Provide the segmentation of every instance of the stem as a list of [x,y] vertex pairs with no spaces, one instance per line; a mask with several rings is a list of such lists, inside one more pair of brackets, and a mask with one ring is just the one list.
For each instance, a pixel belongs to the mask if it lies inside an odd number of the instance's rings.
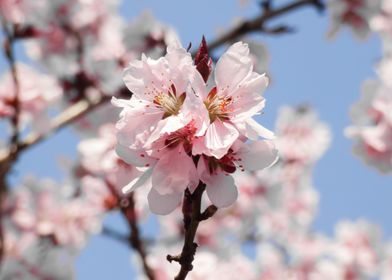
[[19,120],[20,110],[19,93],[20,89],[16,66],[14,51],[14,37],[10,30],[7,27],[7,22],[3,17],[2,24],[3,31],[5,35],[4,48],[4,53],[9,65],[11,72],[13,83],[14,96],[13,103],[14,113],[11,118],[12,132],[9,143],[10,146],[9,151],[10,154],[8,158],[5,162],[0,161],[0,265],[2,264],[4,252],[4,240],[3,217],[3,202],[5,198],[8,187],[7,186],[7,175],[11,168],[13,163],[17,160],[18,151],[19,133]]
[[181,280],[185,279],[188,274],[193,268],[192,264],[198,245],[194,241],[199,223],[204,220],[210,217],[215,213],[217,208],[213,206],[208,207],[202,214],[201,211],[201,203],[203,192],[205,191],[206,185],[200,181],[199,184],[195,191],[191,195],[188,189],[185,191],[183,205],[184,222],[185,236],[184,243],[181,254],[177,256],[166,255],[169,262],[175,261],[181,264],[181,268],[178,274],[175,278],[175,280]]
[[121,211],[126,219],[131,230],[129,238],[129,243],[138,253],[141,259],[143,265],[143,269],[148,279],[153,280],[155,279],[154,273],[152,269],[149,265],[147,261],[147,256],[141,236],[139,227],[137,221],[137,215],[135,209],[134,193],[131,193],[128,199],[128,204],[121,207]]
[[266,22],[272,19],[293,11],[304,6],[310,5],[315,7],[319,10],[324,10],[324,5],[321,0],[299,0],[292,3],[286,5],[282,7],[275,9],[272,8],[268,9],[264,9],[263,13],[256,17],[250,20],[244,21],[232,29],[226,32],[222,35],[216,39],[208,43],[208,47],[210,51],[214,50],[226,42],[230,42],[248,33],[258,31],[262,31],[265,29],[264,26]]

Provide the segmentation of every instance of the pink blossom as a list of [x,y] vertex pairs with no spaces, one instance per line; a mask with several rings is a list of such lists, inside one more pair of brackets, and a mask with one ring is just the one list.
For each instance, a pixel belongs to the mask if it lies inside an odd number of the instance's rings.
[[380,12],[380,0],[331,0],[328,5],[328,9],[330,13],[331,17],[331,25],[330,30],[328,36],[333,38],[338,32],[341,28],[342,25],[349,25],[355,35],[360,39],[365,39],[368,35],[370,30],[369,27],[369,22],[373,16]]
[[213,156],[219,159],[225,155],[236,140],[242,135],[252,140],[262,137],[269,139],[273,138],[273,133],[257,123],[252,117],[259,113],[265,107],[265,100],[261,95],[268,84],[268,78],[253,71],[253,65],[248,46],[241,41],[232,45],[222,56],[217,62],[215,70],[215,80],[216,86],[208,91],[200,75],[196,77],[195,83],[192,86],[196,93],[203,101],[208,111],[210,122],[204,137],[196,141],[197,142],[194,154],[204,154],[209,156]]
[[[42,132],[48,129],[49,119],[47,113],[49,107],[55,105],[61,97],[62,91],[56,81],[51,77],[44,74],[38,73],[28,66],[20,63],[16,64],[16,74],[17,72],[19,86],[18,91],[18,100],[20,104],[20,116],[22,125],[30,124],[36,130]],[[2,76],[0,84],[0,117],[11,117],[14,113],[14,108],[13,103],[15,99],[15,87],[11,73],[9,72]]]
[[277,134],[276,144],[281,157],[285,160],[290,161],[298,161],[304,164],[308,164],[314,162],[320,158],[328,147],[331,141],[331,134],[329,129],[326,124],[319,121],[316,113],[311,108],[298,106],[297,108],[284,107],[280,109],[278,118],[276,124],[276,136]]
[[[85,245],[89,234],[96,233],[100,230],[102,216],[105,209],[104,204],[100,203],[96,200],[92,201],[86,196],[72,197],[69,186],[65,185],[58,185],[51,181],[38,181],[31,178],[26,181],[22,187],[15,189],[15,193],[17,200],[19,195],[19,191],[22,191],[24,198],[23,203],[16,204],[11,210],[11,216],[13,224],[21,231],[28,232],[41,237],[51,237],[55,243],[75,248],[80,248]],[[90,188],[103,188],[90,179],[88,186]],[[95,183],[94,187],[91,183]]]
[[80,142],[78,146],[78,149],[81,156],[81,165],[85,172],[102,178],[112,184],[117,189],[119,194],[121,194],[121,188],[128,184],[128,183],[141,175],[141,172],[134,167],[126,163],[118,157],[115,151],[116,144],[115,129],[114,125],[110,124],[107,124],[100,127],[98,137],[86,139]]
[[391,144],[392,134],[392,114],[391,116],[392,100],[391,89],[387,86],[377,81],[369,81],[364,84],[361,99],[351,108],[351,117],[353,121],[353,125],[347,128],[345,132],[348,137],[355,139],[354,153],[362,158],[368,164],[376,168],[383,173],[387,173],[392,171],[392,148]]
[[263,141],[256,141],[250,144],[246,144],[240,141],[237,141],[228,152],[226,155],[219,159],[214,157],[202,156],[199,161],[198,166],[198,172],[200,176],[200,180],[206,184],[206,188],[207,194],[212,203],[218,207],[227,207],[236,201],[238,193],[234,179],[228,174],[235,172],[237,167],[243,171],[244,170],[252,171],[264,169],[274,164],[277,159],[277,151],[271,142]]

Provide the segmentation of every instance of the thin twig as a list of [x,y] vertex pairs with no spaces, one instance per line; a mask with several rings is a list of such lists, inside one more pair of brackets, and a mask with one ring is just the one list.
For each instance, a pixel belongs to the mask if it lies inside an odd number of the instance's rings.
[[104,226],[102,229],[101,234],[107,237],[109,237],[115,240],[120,242],[121,243],[126,244],[130,243],[128,241],[129,238],[124,234],[122,234],[115,230],[111,228]]
[[264,9],[262,13],[258,16],[252,19],[248,20],[242,22],[232,29],[227,31],[219,37],[212,41],[208,43],[208,47],[210,51],[211,51],[228,42],[231,42],[246,34],[253,32],[263,32],[263,30],[269,30],[264,26],[266,22],[293,11],[305,6],[313,6],[319,10],[324,10],[324,3],[320,0],[299,0],[276,9],[269,7],[269,9]]
[[201,214],[201,203],[203,192],[205,191],[206,185],[200,181],[199,184],[195,191],[191,195],[188,189],[185,192],[183,204],[184,223],[185,235],[184,244],[182,250],[180,254],[176,256],[167,255],[167,260],[170,262],[174,261],[179,263],[181,265],[181,269],[175,278],[175,280],[181,280],[185,279],[189,272],[193,269],[193,265],[192,265],[198,244],[194,242],[198,226],[201,221],[213,216],[217,209],[214,205],[209,207]]
[[9,65],[13,82],[13,89],[14,97],[12,103],[14,111],[11,118],[12,132],[9,142],[9,147],[10,155],[7,162],[0,162],[0,265],[2,264],[4,249],[3,218],[3,203],[7,190],[7,180],[6,176],[11,168],[12,164],[16,161],[18,152],[19,132],[20,106],[19,97],[19,93],[20,89],[16,66],[14,51],[14,38],[13,33],[8,28],[6,20],[3,17],[2,24],[3,32],[5,36],[4,47],[4,53]]
[[131,232],[128,240],[130,244],[138,253],[142,262],[144,272],[149,280],[154,280],[155,278],[154,272],[147,262],[147,254],[145,250],[144,244],[142,239],[140,233],[135,206],[134,193],[131,193],[128,199],[128,205],[124,205],[121,207],[121,211],[127,222],[130,228]]

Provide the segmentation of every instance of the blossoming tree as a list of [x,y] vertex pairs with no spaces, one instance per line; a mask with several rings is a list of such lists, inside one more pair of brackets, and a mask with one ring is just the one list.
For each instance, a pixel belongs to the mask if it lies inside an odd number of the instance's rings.
[[[127,23],[120,15],[118,0],[0,0],[0,13],[4,59],[8,66],[0,79],[0,127],[2,140],[0,154],[0,279],[74,279],[74,260],[94,235],[101,234],[133,249],[135,273],[128,279],[243,279],[256,280],[279,279],[392,279],[392,245],[382,239],[379,226],[365,220],[338,222],[333,237],[319,233],[312,228],[318,207],[319,195],[314,186],[314,167],[331,143],[332,131],[310,105],[281,106],[274,129],[261,125],[256,117],[264,112],[270,81],[279,83],[279,73],[269,76],[267,48],[250,34],[261,33],[270,36],[283,35],[294,36],[292,27],[273,21],[308,7],[330,14],[329,38],[336,37],[340,28],[350,28],[357,39],[364,40],[372,33],[378,34],[382,41],[383,58],[376,68],[377,77],[363,83],[361,97],[350,109],[352,123],[343,133],[355,142],[353,151],[368,165],[384,174],[392,173],[392,84],[389,78],[391,65],[390,50],[392,31],[392,2],[387,0],[293,0],[283,4],[272,0],[260,1],[256,16],[242,20],[208,41],[201,33],[195,47],[183,45],[175,29],[157,21],[148,11]],[[65,127],[70,128],[77,139],[75,159],[63,159],[59,167],[65,173],[63,181],[22,174],[19,183],[12,179],[25,152],[55,135]],[[130,231],[126,234],[103,223],[108,213],[119,213]],[[143,234],[145,220],[154,220],[152,237]]]

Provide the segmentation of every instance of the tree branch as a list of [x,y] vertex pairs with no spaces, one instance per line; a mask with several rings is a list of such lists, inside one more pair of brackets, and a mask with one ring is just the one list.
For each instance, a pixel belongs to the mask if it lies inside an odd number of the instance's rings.
[[143,241],[140,235],[139,227],[137,221],[137,214],[135,210],[135,206],[134,193],[131,193],[127,200],[128,203],[120,203],[121,207],[121,211],[127,222],[129,226],[131,231],[128,240],[130,245],[137,251],[139,255],[143,265],[143,269],[148,279],[153,280],[156,278],[152,269],[149,265],[147,261],[147,255],[145,250]]
[[270,30],[263,25],[270,20],[296,10],[302,7],[307,6],[312,6],[321,11],[325,8],[322,0],[298,0],[277,9],[275,9],[269,5],[268,8],[264,8],[263,12],[258,16],[252,19],[248,20],[242,22],[232,29],[226,32],[216,39],[208,43],[208,47],[210,51],[214,50],[223,44],[229,42],[233,41],[238,38],[243,36],[246,34],[258,31],[262,32],[265,30]]
[[199,223],[203,220],[213,216],[212,215],[216,212],[217,208],[213,205],[209,207],[201,214],[201,203],[203,192],[205,191],[206,185],[200,181],[199,184],[195,191],[191,195],[188,189],[185,191],[183,205],[184,222],[185,236],[184,243],[181,254],[176,256],[167,255],[167,260],[170,262],[174,261],[178,262],[182,266],[178,274],[175,278],[175,280],[181,280],[185,279],[188,274],[193,268],[192,262],[193,262],[195,253],[198,246],[194,241]]
[[13,30],[12,32],[8,29],[6,20],[2,17],[2,24],[3,32],[5,36],[4,46],[3,47],[5,56],[8,62],[11,72],[13,83],[14,98],[12,102],[13,107],[14,111],[11,118],[12,132],[9,142],[9,151],[10,155],[6,163],[0,162],[0,265],[3,259],[4,249],[3,218],[3,203],[7,190],[7,180],[6,176],[10,169],[14,161],[16,161],[18,152],[19,132],[19,122],[20,110],[19,93],[20,89],[16,66],[14,51],[14,39]]

